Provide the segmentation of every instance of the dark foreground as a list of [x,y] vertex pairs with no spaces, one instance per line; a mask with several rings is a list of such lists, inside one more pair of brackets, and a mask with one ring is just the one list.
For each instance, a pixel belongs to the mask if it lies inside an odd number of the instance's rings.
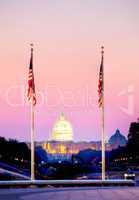
[[98,187],[88,187],[82,188],[77,187],[73,188],[47,188],[37,189],[33,188],[23,189],[0,189],[0,200],[47,200],[95,200],[139,200],[139,188],[137,187],[107,187],[102,187],[104,188]]

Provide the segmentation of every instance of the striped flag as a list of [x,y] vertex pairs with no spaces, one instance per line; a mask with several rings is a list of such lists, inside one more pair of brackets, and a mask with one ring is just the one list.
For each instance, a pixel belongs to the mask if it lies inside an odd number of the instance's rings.
[[36,105],[36,100],[35,85],[34,80],[33,65],[33,45],[31,45],[31,54],[29,68],[28,78],[28,82],[27,95],[28,101],[34,105]]
[[102,55],[101,62],[99,76],[98,91],[98,97],[99,95],[98,104],[99,108],[103,106],[103,102],[104,88],[104,70],[103,61],[104,47],[100,47],[102,48],[102,53],[101,51]]

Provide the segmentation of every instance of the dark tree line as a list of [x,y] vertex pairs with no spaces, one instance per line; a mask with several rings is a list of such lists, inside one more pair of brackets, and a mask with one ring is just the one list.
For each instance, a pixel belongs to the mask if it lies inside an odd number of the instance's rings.
[[21,165],[21,162],[23,167],[24,165],[24,164],[29,162],[30,160],[30,150],[27,145],[27,144],[23,142],[19,142],[16,140],[11,139],[7,140],[3,137],[0,137],[0,162],[5,162],[11,164]]
[[139,123],[137,122],[133,122],[135,123],[131,123],[129,130],[128,139],[127,147],[129,155],[131,156],[129,157],[133,157],[135,160],[139,158]]

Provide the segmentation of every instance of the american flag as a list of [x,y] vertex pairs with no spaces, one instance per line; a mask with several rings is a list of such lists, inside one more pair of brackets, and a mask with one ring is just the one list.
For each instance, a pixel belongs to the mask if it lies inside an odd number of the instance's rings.
[[98,94],[99,98],[98,101],[99,108],[103,106],[103,102],[104,88],[104,72],[103,65],[103,61],[104,47],[100,47],[102,48],[102,53],[101,51],[102,55],[101,62],[99,76],[98,90]]
[[33,65],[33,45],[31,45],[31,54],[29,68],[28,78],[28,82],[27,95],[28,101],[34,105],[36,105],[36,100],[35,85],[34,80]]

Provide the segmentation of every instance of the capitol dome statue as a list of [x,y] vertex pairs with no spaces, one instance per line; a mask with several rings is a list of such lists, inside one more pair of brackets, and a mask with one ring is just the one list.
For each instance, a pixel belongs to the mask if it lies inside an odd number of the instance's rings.
[[59,118],[55,123],[52,129],[52,140],[55,141],[64,141],[62,142],[68,141],[72,141],[73,139],[73,131],[72,126],[68,120],[66,119],[65,118],[64,113],[61,113],[60,117]]

